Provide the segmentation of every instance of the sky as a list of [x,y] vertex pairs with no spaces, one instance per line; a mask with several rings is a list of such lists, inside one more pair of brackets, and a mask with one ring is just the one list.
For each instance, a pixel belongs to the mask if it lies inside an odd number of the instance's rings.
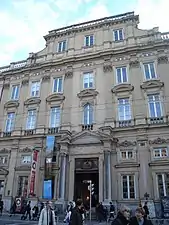
[[51,30],[76,23],[82,22],[103,17],[115,15],[127,12],[135,11],[135,14],[139,14],[140,20],[139,28],[144,29],[150,29],[157,26],[161,32],[169,31],[169,15],[168,11],[169,5],[169,0],[4,0],[0,0],[0,66],[8,65],[12,62],[27,59],[30,52],[37,52],[41,50],[45,47],[45,43],[43,36],[47,34],[49,30]]

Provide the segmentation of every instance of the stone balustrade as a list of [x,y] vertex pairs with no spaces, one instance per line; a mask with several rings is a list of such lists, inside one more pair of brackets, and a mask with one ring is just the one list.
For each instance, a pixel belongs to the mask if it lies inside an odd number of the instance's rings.
[[165,33],[161,33],[161,38],[164,40],[169,39],[169,32],[163,32]]
[[27,60],[21,60],[23,61],[13,62],[9,65],[7,66],[0,67],[0,73],[15,69],[18,69],[22,67],[25,67],[27,63]]

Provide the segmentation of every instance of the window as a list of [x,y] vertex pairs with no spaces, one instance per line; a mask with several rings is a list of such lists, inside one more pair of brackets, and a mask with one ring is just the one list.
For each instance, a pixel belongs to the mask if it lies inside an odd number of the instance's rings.
[[21,164],[30,164],[31,162],[32,157],[29,155],[25,155],[21,157]]
[[115,30],[113,31],[113,35],[114,41],[120,41],[124,40],[123,31],[123,29],[118,29],[120,30]]
[[159,94],[154,94],[156,95],[148,95],[148,99],[149,111],[150,117],[162,117],[162,109],[161,105],[160,96]]
[[53,82],[53,92],[56,93],[61,93],[63,90],[63,81],[62,77],[58,77],[60,78],[55,78]]
[[135,199],[135,176],[133,175],[123,175],[122,177],[122,181],[123,199]]
[[0,156],[0,165],[7,165],[8,160],[8,156]]
[[50,118],[50,128],[53,128],[61,126],[60,125],[60,107],[53,107],[52,109],[51,107]]
[[66,51],[66,40],[59,42],[58,45],[58,52],[62,52]]
[[93,123],[93,106],[90,104],[86,104],[84,107],[84,113],[83,117],[84,115],[83,119],[84,125],[92,125]]
[[31,87],[31,97],[38,97],[40,93],[40,82],[38,81],[34,81],[36,82],[32,82]]
[[128,81],[127,76],[127,68],[125,67],[118,67],[120,68],[116,68],[116,79],[118,84],[127,82]]
[[133,159],[134,158],[133,151],[131,150],[127,151],[121,151],[121,159],[124,160],[129,159]]
[[27,197],[28,189],[28,176],[19,176],[18,179],[17,195],[19,197],[23,196],[21,197]]
[[94,86],[94,77],[93,73],[84,73],[83,76],[83,88],[87,89],[88,88],[93,88]]
[[168,150],[165,146],[164,148],[156,148],[152,151],[154,151],[154,158],[166,158],[168,155]]
[[84,43],[86,47],[88,47],[93,46],[94,42],[94,36],[92,35],[87,35],[89,36],[85,36],[85,40],[83,41],[86,43]]
[[5,132],[9,132],[13,131],[14,127],[15,119],[15,113],[11,112],[7,114],[6,124],[5,131]]
[[31,129],[35,129],[36,123],[36,110],[29,110],[28,113],[27,117],[26,128],[27,130]]
[[13,85],[12,88],[11,96],[11,100],[18,100],[19,98],[19,85]]
[[124,98],[126,99],[118,99],[118,109],[119,121],[131,120],[131,108],[129,100],[129,98]]
[[157,180],[158,188],[159,196],[160,198],[166,196],[168,196],[169,194],[169,173],[165,173],[161,174],[157,174]]
[[146,80],[154,79],[158,76],[156,76],[155,67],[154,63],[147,63],[142,65],[144,65],[144,72]]

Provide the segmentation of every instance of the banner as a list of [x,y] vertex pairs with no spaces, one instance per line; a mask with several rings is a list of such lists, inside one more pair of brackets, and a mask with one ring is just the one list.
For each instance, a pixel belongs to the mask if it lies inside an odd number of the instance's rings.
[[51,200],[52,198],[52,180],[44,180],[43,193],[43,198],[46,199]]
[[29,193],[30,191],[29,195],[31,196],[35,196],[35,188],[36,174],[37,163],[38,155],[38,151],[36,150],[33,151],[32,162],[31,170],[30,181],[30,189]]

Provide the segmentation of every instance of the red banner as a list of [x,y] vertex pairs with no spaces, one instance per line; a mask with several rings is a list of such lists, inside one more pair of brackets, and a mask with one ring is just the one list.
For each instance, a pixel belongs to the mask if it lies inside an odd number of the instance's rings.
[[30,194],[31,196],[35,196],[35,184],[36,178],[35,180],[36,176],[37,161],[38,159],[38,151],[36,150],[34,150],[32,160],[31,172],[30,179]]

